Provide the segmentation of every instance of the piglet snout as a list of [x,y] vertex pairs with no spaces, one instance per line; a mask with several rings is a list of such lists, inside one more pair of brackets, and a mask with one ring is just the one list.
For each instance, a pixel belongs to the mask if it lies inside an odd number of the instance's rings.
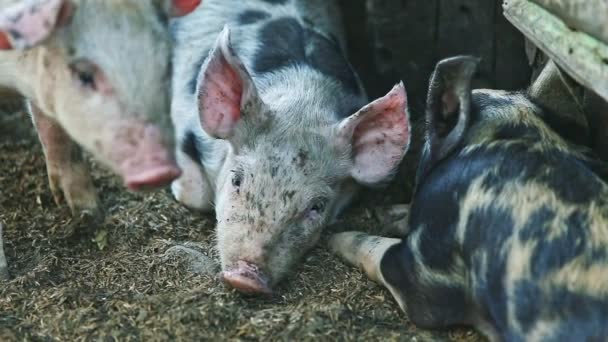
[[142,138],[133,146],[132,144],[129,151],[123,151],[128,153],[127,157],[121,164],[121,171],[126,186],[131,190],[138,191],[157,188],[168,184],[180,176],[182,172],[176,163],[174,156],[167,144],[163,141],[161,133],[159,129],[153,126],[145,127],[145,132]]
[[254,294],[263,294],[268,295],[272,294],[267,277],[259,271],[259,267],[254,264],[245,261],[239,260],[234,267],[222,272],[220,275],[221,279],[228,285],[243,293]]

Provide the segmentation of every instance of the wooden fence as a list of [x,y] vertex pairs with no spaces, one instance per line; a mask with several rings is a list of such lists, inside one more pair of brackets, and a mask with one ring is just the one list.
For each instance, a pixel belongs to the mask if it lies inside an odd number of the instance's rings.
[[381,96],[389,90],[394,83],[403,80],[406,86],[414,118],[420,117],[423,113],[428,80],[436,62],[443,58],[460,54],[470,54],[483,58],[474,86],[502,89],[522,89],[528,86],[531,73],[525,53],[524,38],[503,16],[501,1],[489,0],[340,0],[349,37],[349,56],[354,66],[359,72],[371,97]]

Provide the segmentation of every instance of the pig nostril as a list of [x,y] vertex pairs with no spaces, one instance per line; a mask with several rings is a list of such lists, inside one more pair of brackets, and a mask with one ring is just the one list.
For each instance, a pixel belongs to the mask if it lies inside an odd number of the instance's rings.
[[238,261],[235,267],[222,272],[220,275],[221,280],[230,286],[242,293],[255,294],[264,294],[268,295],[272,294],[267,277],[262,274],[256,265],[242,261]]

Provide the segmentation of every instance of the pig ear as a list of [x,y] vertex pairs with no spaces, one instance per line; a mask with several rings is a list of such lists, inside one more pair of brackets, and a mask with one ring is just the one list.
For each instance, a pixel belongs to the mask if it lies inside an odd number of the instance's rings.
[[244,115],[252,115],[260,111],[261,101],[258,96],[256,88],[252,79],[241,60],[235,54],[230,41],[230,30],[226,26],[221,33],[213,50],[210,54],[199,78],[198,95],[199,109],[202,127],[211,136],[224,139],[231,138],[237,125]]
[[353,166],[351,170],[352,177],[360,183],[367,185],[375,185],[388,179],[396,171],[398,166],[409,147],[410,139],[410,125],[407,107],[407,95],[404,87],[402,82],[393,88],[387,95],[367,105],[354,114],[340,122],[338,126],[338,136],[340,143],[352,145]]
[[171,17],[180,17],[189,14],[195,10],[202,2],[202,0],[169,0],[171,8],[170,13]]
[[76,6],[68,0],[25,0],[16,3],[4,9],[0,10],[0,50],[21,49],[25,49],[33,47],[42,42],[52,35],[55,30],[68,22]]
[[439,61],[431,77],[427,99],[426,117],[427,121],[427,137],[430,150],[431,163],[441,160],[451,152],[461,141],[464,136],[469,121],[471,101],[471,82],[479,62],[478,58],[467,56],[459,56]]

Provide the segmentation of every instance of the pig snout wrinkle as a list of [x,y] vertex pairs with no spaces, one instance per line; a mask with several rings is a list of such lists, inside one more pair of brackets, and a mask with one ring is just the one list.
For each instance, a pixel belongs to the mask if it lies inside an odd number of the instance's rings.
[[272,291],[269,285],[268,278],[263,274],[262,274],[257,266],[248,262],[240,260],[237,263],[235,267],[222,272],[219,277],[228,285],[243,293],[252,294],[260,294],[271,295]]

